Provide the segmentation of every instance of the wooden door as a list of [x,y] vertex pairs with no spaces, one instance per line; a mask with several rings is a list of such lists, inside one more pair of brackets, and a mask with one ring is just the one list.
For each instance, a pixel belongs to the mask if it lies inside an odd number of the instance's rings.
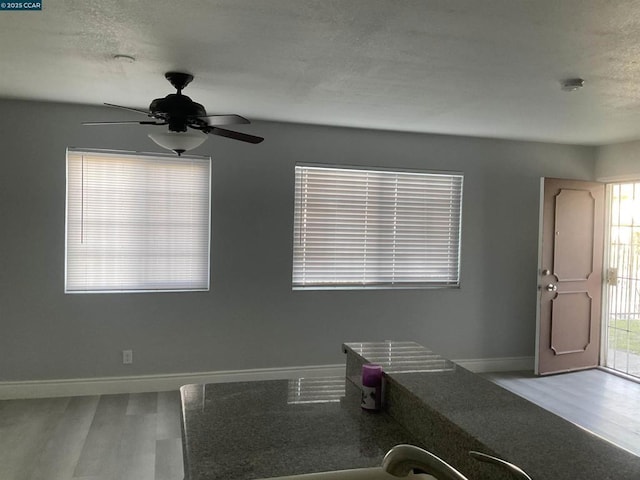
[[535,373],[541,375],[596,367],[599,363],[600,347],[601,290],[602,278],[604,215],[604,184],[583,181],[543,178],[541,209],[541,245],[538,276],[539,282]]

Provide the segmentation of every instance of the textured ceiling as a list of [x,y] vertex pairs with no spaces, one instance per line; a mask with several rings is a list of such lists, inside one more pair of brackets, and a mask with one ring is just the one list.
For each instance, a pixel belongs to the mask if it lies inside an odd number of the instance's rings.
[[[96,104],[107,102],[145,109],[152,99],[173,92],[162,73],[177,69],[193,73],[197,78],[184,92],[207,107],[208,113],[239,113],[247,118],[407,131],[443,133],[593,145],[640,139],[640,1],[548,0],[183,0],[43,0],[43,11],[0,13],[0,97]],[[559,80],[570,77],[584,77],[586,86],[579,92],[562,93]],[[131,64],[114,61],[113,54],[130,54],[138,60]],[[134,113],[123,111],[122,120],[137,119]]]

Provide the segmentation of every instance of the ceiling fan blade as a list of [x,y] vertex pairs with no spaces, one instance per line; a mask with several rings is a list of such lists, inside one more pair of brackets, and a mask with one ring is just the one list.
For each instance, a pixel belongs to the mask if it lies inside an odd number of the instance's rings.
[[167,125],[167,122],[142,121],[106,121],[104,122],[83,122],[82,125],[94,126],[99,125],[121,125],[129,124],[152,125]]
[[256,144],[261,143],[264,139],[264,138],[243,133],[228,130],[216,127],[210,127],[202,130],[205,131],[203,132],[238,140],[249,143]]
[[225,115],[210,115],[196,116],[196,118],[210,118],[210,125],[220,125],[243,124],[249,124],[250,122],[249,120],[239,115],[233,114],[227,114]]
[[124,106],[116,105],[117,104],[104,103],[104,105],[111,107],[122,109],[139,113],[149,116],[153,116],[147,111],[143,110]]

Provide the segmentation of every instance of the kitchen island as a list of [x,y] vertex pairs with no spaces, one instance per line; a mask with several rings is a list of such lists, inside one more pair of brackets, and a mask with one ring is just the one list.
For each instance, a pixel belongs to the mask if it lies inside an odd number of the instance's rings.
[[[186,480],[247,480],[322,471],[379,466],[385,453],[397,443],[411,443],[434,452],[473,480],[508,480],[510,475],[494,465],[477,462],[468,456],[468,450],[477,450],[503,458],[522,467],[535,480],[554,479],[640,480],[640,458],[593,435],[412,342],[346,343],[343,348],[347,356],[346,378],[302,379],[183,386],[181,390],[182,402],[183,448]],[[386,381],[385,409],[379,413],[364,412],[359,405],[359,373],[363,363],[383,364]]]

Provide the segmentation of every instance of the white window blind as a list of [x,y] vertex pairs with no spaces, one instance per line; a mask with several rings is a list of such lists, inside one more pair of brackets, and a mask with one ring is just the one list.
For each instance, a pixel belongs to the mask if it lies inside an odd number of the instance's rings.
[[295,170],[294,254],[293,265],[293,288],[428,287],[459,286],[461,215],[463,176],[459,174],[360,169],[298,165]]
[[209,286],[210,193],[210,158],[185,156],[181,157],[83,151],[69,149],[67,153],[66,247],[65,292],[164,291],[207,290]]

